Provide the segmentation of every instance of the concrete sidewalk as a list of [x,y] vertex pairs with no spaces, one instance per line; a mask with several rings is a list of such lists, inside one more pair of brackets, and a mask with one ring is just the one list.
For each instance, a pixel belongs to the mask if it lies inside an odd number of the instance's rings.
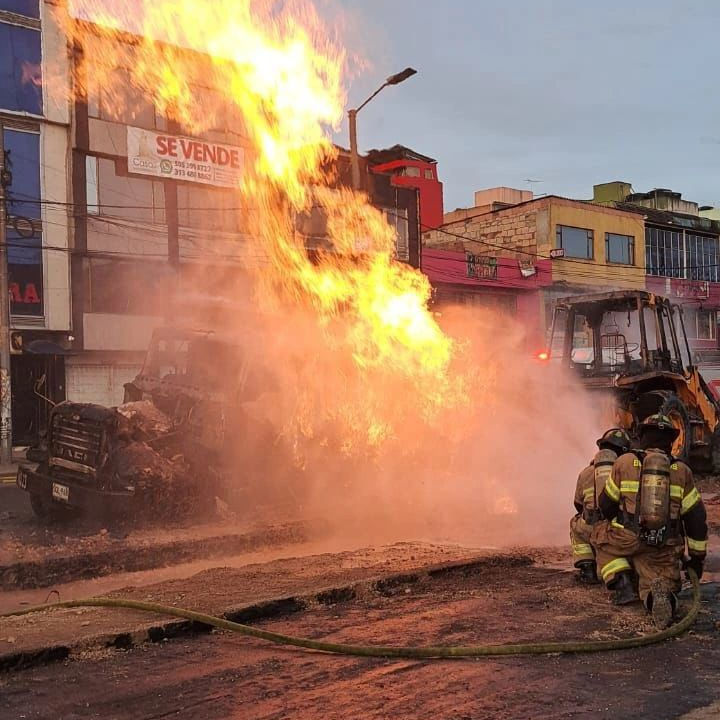
[[26,449],[25,447],[13,448],[13,463],[8,463],[0,464],[0,489],[5,485],[14,485],[19,465],[26,462],[25,457]]

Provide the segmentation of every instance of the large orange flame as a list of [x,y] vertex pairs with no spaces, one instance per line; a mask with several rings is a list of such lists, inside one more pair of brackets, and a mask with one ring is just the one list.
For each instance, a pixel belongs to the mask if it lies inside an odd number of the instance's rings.
[[[270,0],[159,0],[118,4],[124,13],[106,1],[76,1],[72,19],[65,21],[67,33],[81,46],[92,69],[80,67],[75,76],[76,92],[85,94],[89,77],[104,85],[106,96],[120,105],[123,101],[122,87],[113,88],[113,70],[127,67],[132,83],[151,99],[160,113],[178,121],[186,131],[199,134],[214,129],[230,116],[241,123],[249,144],[245,177],[238,192],[250,210],[245,218],[270,260],[261,280],[263,288],[282,302],[311,309],[334,361],[320,370],[340,378],[322,398],[308,390],[300,373],[293,421],[302,434],[313,435],[320,421],[337,424],[343,449],[376,445],[393,436],[409,413],[431,423],[442,410],[458,405],[465,396],[462,379],[450,371],[456,349],[452,340],[441,331],[428,307],[430,287],[426,276],[394,259],[394,231],[363,194],[333,187],[329,171],[337,154],[329,138],[343,117],[345,53],[308,3],[291,2],[281,8]],[[333,250],[319,251],[311,262],[294,218],[318,205],[327,217],[327,233]],[[191,87],[198,84],[215,89],[212,102],[198,102]],[[88,18],[101,27],[90,33],[78,18]],[[359,382],[345,383],[351,373]]]

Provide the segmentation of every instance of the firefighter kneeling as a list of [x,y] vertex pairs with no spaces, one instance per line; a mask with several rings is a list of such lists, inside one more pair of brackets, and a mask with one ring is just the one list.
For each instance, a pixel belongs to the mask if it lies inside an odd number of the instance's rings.
[[623,429],[614,428],[605,432],[601,438],[597,440],[598,451],[589,465],[579,473],[575,491],[574,502],[577,513],[570,521],[570,533],[574,565],[579,570],[578,577],[579,582],[587,584],[595,584],[599,582],[596,569],[595,553],[591,543],[591,533],[594,525],[602,521],[598,500],[608,478],[612,473],[612,467],[618,456],[627,452],[631,445],[630,438]]
[[602,579],[608,588],[615,591],[614,602],[620,606],[638,600],[633,581],[632,570],[636,571],[640,597],[657,627],[662,629],[671,624],[676,605],[675,593],[681,588],[680,568],[686,541],[689,557],[684,566],[691,567],[701,578],[707,547],[707,531],[706,512],[699,493],[694,484],[691,469],[671,456],[671,447],[679,432],[666,416],[658,414],[647,418],[639,426],[639,450],[627,453],[617,459],[600,495],[598,503],[603,516],[613,520],[594,526],[591,540],[596,550],[598,566]]

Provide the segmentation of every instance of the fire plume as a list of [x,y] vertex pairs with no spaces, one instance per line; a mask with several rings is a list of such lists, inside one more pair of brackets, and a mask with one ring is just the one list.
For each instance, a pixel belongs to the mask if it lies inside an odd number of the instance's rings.
[[[324,347],[322,355],[311,352],[296,363],[289,414],[293,433],[317,437],[329,423],[343,452],[377,446],[394,437],[409,418],[438,422],[443,411],[464,404],[466,379],[452,370],[458,347],[440,328],[428,307],[430,287],[426,276],[395,259],[395,232],[383,214],[371,205],[366,195],[336,186],[337,151],[329,138],[344,116],[346,60],[340,40],[325,26],[312,6],[303,2],[278,3],[271,0],[161,0],[127,3],[78,0],[63,22],[70,37],[85,53],[73,79],[76,94],[87,97],[91,83],[102,86],[105,105],[123,112],[128,98],[117,70],[124,69],[131,84],[154,103],[157,113],[177,122],[183,133],[198,134],[231,128],[244,138],[246,169],[237,196],[248,212],[242,217],[267,259],[257,278],[263,300],[288,309],[309,311],[313,324],[308,334]],[[308,252],[305,236],[297,231],[298,217],[320,211],[327,228],[325,244]],[[325,382],[310,381],[319,374]],[[88,33],[88,20],[96,26]]]

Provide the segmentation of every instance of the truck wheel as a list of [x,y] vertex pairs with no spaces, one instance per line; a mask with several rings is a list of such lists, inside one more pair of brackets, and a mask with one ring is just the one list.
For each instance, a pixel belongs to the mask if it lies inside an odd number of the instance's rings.
[[660,413],[666,415],[670,420],[674,427],[679,430],[679,434],[673,444],[672,452],[674,456],[682,460],[687,460],[689,453],[691,442],[691,428],[687,411],[683,403],[674,393],[669,393],[665,399],[659,410]]
[[59,520],[62,515],[62,508],[56,507],[54,502],[49,498],[37,493],[30,493],[30,500],[31,508],[38,519],[46,523],[53,523]]

